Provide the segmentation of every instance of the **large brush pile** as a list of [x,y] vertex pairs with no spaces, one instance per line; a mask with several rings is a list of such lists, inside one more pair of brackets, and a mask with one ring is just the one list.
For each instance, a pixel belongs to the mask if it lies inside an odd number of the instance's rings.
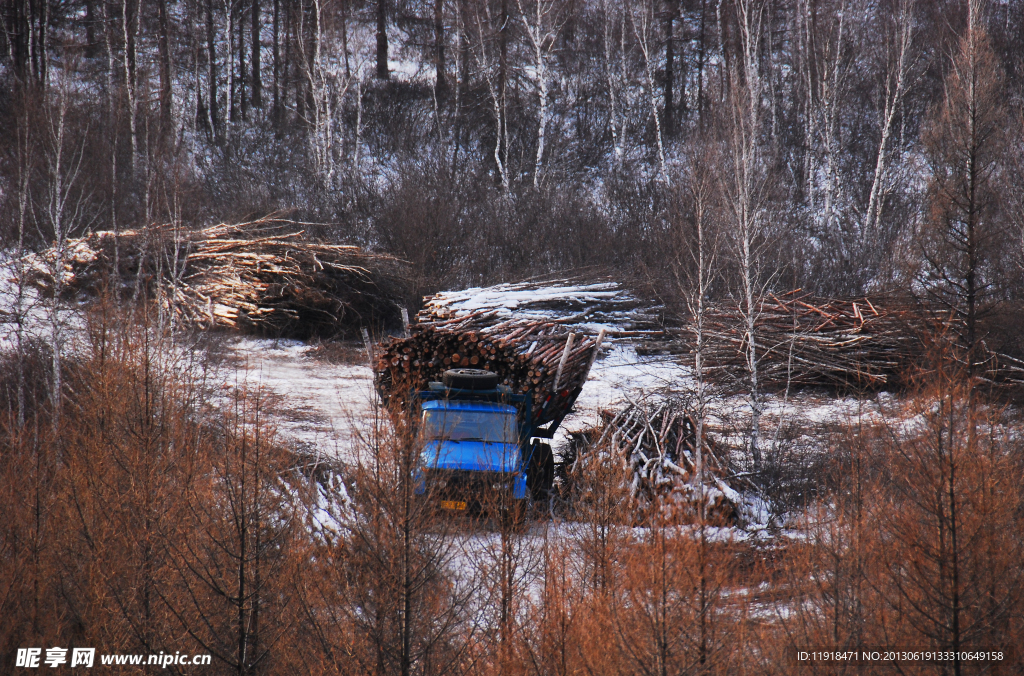
[[[817,300],[796,291],[782,296],[769,295],[758,304],[755,321],[759,380],[766,386],[837,386],[845,388],[879,388],[893,383],[906,374],[909,367],[919,359],[924,348],[922,336],[928,325],[927,315],[916,308],[889,304],[884,307],[871,299],[847,300]],[[710,307],[706,312],[704,330],[705,339],[704,362],[709,378],[725,385],[744,382],[748,378],[747,351],[749,340],[744,317],[737,307],[722,304]],[[684,340],[692,351],[696,338],[692,323],[684,331]]]
[[703,481],[697,482],[696,426],[693,412],[681,400],[652,398],[628,405],[616,414],[603,413],[600,427],[574,434],[573,449],[565,460],[563,480],[572,485],[574,478],[588,471],[587,465],[595,459],[595,453],[608,453],[623,469],[623,478],[632,502],[631,509],[637,520],[643,522],[656,515],[673,521],[692,522],[699,520],[702,501],[707,522],[719,525],[735,525],[741,521],[740,493],[727,483],[727,473],[721,459],[725,457],[715,442],[704,433],[702,442]]
[[[770,294],[758,303],[755,319],[759,384],[767,388],[819,386],[861,390],[905,386],[908,376],[927,368],[928,356],[952,347],[942,341],[957,340],[957,320],[951,319],[948,311],[890,298],[820,299],[795,291],[779,296]],[[750,377],[747,361],[748,334],[745,317],[735,305],[717,304],[706,309],[704,328],[705,343],[703,361],[709,379],[723,386],[746,388]],[[996,386],[1020,391],[1024,386],[1024,361],[992,351],[983,341],[975,358],[978,376]],[[683,341],[688,351],[695,349],[696,331],[692,322],[683,329]]]
[[222,224],[194,231],[166,225],[121,232],[96,232],[67,242],[62,253],[53,248],[29,257],[30,281],[50,296],[59,289],[62,294],[98,294],[105,283],[119,286],[123,293],[155,299],[179,323],[203,328],[218,327],[250,329],[263,333],[304,338],[313,335],[332,335],[354,331],[363,324],[398,324],[398,308],[392,299],[398,296],[402,265],[394,258],[348,246],[309,242],[286,221],[268,219],[235,225]]

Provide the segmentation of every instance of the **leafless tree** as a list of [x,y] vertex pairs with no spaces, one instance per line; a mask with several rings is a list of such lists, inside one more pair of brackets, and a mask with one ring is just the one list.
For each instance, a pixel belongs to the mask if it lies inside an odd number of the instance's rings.
[[655,5],[656,0],[633,0],[628,3],[632,31],[641,54],[644,73],[644,83],[650,111],[650,115],[655,127],[655,131],[659,177],[665,184],[669,183],[665,154],[662,124],[662,113],[659,109],[659,98],[657,94],[655,53],[657,38],[657,31]]
[[[502,0],[502,9],[500,16],[494,17],[489,1],[477,3],[472,13],[462,20],[469,20],[476,35],[473,44],[474,58],[486,84],[494,116],[495,126],[495,142],[493,156],[500,181],[504,189],[508,191],[510,186],[509,167],[509,140],[507,100],[508,24],[507,0]],[[496,39],[492,34],[492,26],[498,25]]]
[[519,10],[519,15],[531,49],[533,58],[533,71],[532,76],[538,97],[538,116],[537,149],[535,158],[533,184],[535,188],[539,186],[544,158],[547,127],[549,122],[549,95],[548,80],[550,76],[548,62],[563,21],[559,11],[564,8],[561,0],[533,0],[533,11],[520,0],[516,0]]
[[915,0],[900,0],[895,18],[895,29],[888,33],[885,46],[887,61],[884,98],[881,114],[881,129],[868,203],[863,216],[863,229],[866,234],[874,233],[882,219],[888,179],[892,139],[895,129],[897,115],[903,109],[905,98],[913,81],[913,70],[917,59],[912,50],[915,39],[915,27],[914,20]]
[[51,396],[53,400],[55,429],[59,422],[61,404],[62,378],[61,358],[63,359],[66,336],[63,292],[68,256],[68,240],[76,230],[86,225],[86,211],[87,203],[78,183],[82,165],[84,140],[78,141],[70,129],[72,122],[71,82],[64,77],[56,89],[53,100],[46,105],[47,131],[45,156],[47,185],[42,212],[45,220],[40,229],[42,239],[52,241],[51,255],[47,261],[54,282],[48,310],[49,340],[52,353],[52,371]]
[[766,226],[769,180],[767,169],[769,158],[764,140],[763,84],[759,66],[767,4],[762,0],[738,0],[735,4],[740,59],[732,65],[722,128],[726,151],[718,176],[728,217],[727,237],[737,269],[739,305],[745,323],[744,348],[747,367],[751,415],[747,444],[755,472],[761,468],[761,416],[763,412],[762,386],[759,380],[758,366],[761,348],[758,333],[759,304],[771,275],[764,267],[764,253],[768,235]]
[[977,349],[983,338],[980,322],[991,310],[1005,275],[1000,262],[1008,239],[998,191],[1005,155],[1002,138],[1010,121],[1003,104],[1002,74],[982,23],[982,4],[976,0],[969,2],[968,25],[956,48],[945,83],[944,95],[923,138],[932,176],[927,198],[929,207],[920,236],[924,265],[919,278],[931,297],[945,306],[962,326],[959,338],[970,374],[974,375],[981,359]]

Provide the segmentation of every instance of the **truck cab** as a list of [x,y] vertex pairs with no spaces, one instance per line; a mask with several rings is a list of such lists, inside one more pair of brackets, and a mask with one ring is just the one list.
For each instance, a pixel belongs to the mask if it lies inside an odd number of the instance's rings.
[[415,393],[414,401],[418,402],[419,436],[422,442],[417,475],[417,493],[438,501],[441,508],[459,511],[485,511],[498,505],[521,510],[528,497],[540,498],[550,489],[553,476],[553,458],[548,444],[534,441],[535,436],[543,436],[548,432],[533,426],[529,394],[517,394],[497,384],[497,376],[487,371],[461,369],[445,372],[445,383],[431,383],[428,390]]

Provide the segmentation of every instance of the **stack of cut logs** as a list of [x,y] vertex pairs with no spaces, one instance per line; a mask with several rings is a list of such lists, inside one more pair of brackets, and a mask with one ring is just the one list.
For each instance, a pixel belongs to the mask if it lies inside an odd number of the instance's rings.
[[[762,384],[771,387],[818,385],[863,388],[882,387],[898,379],[921,354],[923,347],[921,336],[928,322],[926,313],[912,307],[881,306],[870,299],[846,300],[816,300],[797,291],[780,296],[769,295],[757,305],[754,319],[758,376]],[[745,316],[736,306],[712,305],[706,312],[704,326],[704,364],[710,379],[724,384],[744,382],[749,377],[747,354],[749,339]],[[689,350],[696,348],[696,324],[690,323],[683,332]]]
[[68,241],[62,251],[53,248],[29,257],[30,281],[48,294],[54,293],[59,279],[61,294],[98,293],[104,283],[119,286],[132,295],[145,294],[154,299],[179,322],[200,327],[253,328],[280,335],[303,337],[316,333],[331,335],[369,323],[399,322],[394,287],[400,276],[400,262],[389,256],[367,252],[353,246],[322,244],[308,241],[286,221],[265,219],[241,224],[222,224],[194,231],[168,225],[118,232],[97,232]]
[[378,388],[383,396],[409,389],[426,389],[431,381],[441,381],[444,370],[455,368],[485,369],[497,373],[502,384],[519,393],[531,392],[533,399],[533,416],[535,424],[543,424],[557,418],[573,404],[586,379],[600,340],[566,331],[565,327],[548,322],[525,320],[508,320],[491,324],[488,313],[475,313],[452,320],[414,325],[410,338],[393,338],[379,348],[375,364]]
[[466,320],[465,328],[485,326],[514,318],[524,321],[545,322],[564,326],[579,333],[596,335],[600,327],[609,327],[604,340],[627,340],[641,352],[659,352],[672,348],[671,338],[662,329],[662,306],[641,299],[617,282],[567,278],[503,284],[496,286],[438,293],[424,299],[424,306],[415,319],[421,326],[443,326],[449,329],[461,320]]

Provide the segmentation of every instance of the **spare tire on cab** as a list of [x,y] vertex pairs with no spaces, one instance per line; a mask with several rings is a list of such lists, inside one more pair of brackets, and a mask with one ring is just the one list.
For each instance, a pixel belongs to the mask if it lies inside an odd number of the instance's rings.
[[445,386],[453,389],[474,390],[492,390],[496,388],[499,382],[498,376],[495,372],[479,369],[462,368],[446,370],[442,376],[442,381]]

